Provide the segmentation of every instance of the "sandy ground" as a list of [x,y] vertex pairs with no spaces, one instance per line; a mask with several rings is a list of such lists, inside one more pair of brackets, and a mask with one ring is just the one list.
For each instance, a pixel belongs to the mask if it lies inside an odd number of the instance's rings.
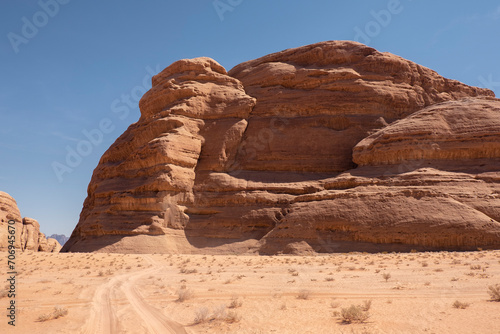
[[[81,254],[18,253],[16,259],[18,274],[16,278],[16,328],[6,324],[9,320],[4,314],[0,323],[0,333],[277,333],[500,333],[500,302],[489,301],[488,286],[500,283],[500,251],[384,254],[365,254],[357,253],[311,256],[273,256],[269,257],[243,256]],[[342,321],[341,311],[351,305],[367,305],[365,301],[371,301],[368,319],[362,323],[346,323]],[[0,304],[5,313],[11,299],[2,293]],[[7,269],[7,252],[0,254],[0,266]],[[462,309],[452,306],[457,300],[466,306]],[[6,284],[7,270],[1,269]],[[59,309],[59,317],[55,319],[55,307]]]

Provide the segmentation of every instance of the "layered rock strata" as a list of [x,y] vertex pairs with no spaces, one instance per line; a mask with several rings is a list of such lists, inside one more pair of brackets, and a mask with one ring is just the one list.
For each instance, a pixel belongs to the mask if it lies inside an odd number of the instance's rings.
[[153,78],[152,87],[140,101],[141,118],[122,134],[103,156],[93,174],[79,222],[63,251],[222,253],[304,253],[311,252],[457,249],[500,248],[500,122],[500,102],[491,91],[466,85],[440,76],[436,72],[394,55],[380,52],[358,43],[333,41],[287,50],[238,65],[229,72],[211,58],[199,58],[175,62]]
[[[50,252],[60,252],[61,246],[55,239],[49,238],[47,239],[44,234],[40,232],[40,225],[35,219],[29,218],[22,218],[16,202],[10,195],[4,192],[0,191],[0,250],[7,250],[10,243],[8,237],[13,235],[15,238],[13,239],[15,248],[23,250]],[[16,222],[10,226],[14,226],[14,229],[8,229],[9,221],[13,221]],[[10,231],[14,231],[15,233],[11,235]]]

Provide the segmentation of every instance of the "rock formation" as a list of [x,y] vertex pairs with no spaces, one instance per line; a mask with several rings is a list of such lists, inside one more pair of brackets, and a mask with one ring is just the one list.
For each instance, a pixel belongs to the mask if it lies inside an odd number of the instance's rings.
[[16,202],[10,195],[4,192],[0,191],[0,250],[7,250],[9,245],[8,240],[9,233],[8,224],[9,220],[14,220],[15,232],[15,241],[14,245],[16,249],[49,252],[60,252],[61,246],[55,239],[49,238],[47,239],[44,234],[40,232],[40,225],[35,219],[29,218],[22,218]]
[[62,251],[225,253],[258,253],[262,254],[355,251],[459,250],[500,247],[500,102],[490,90],[473,87],[443,77],[429,69],[389,53],[382,53],[359,43],[332,41],[286,50],[238,65],[229,72],[211,58],[199,58],[175,62],[153,78],[152,87],[140,101],[141,118],[123,133],[103,156],[93,174],[79,222]]
[[49,238],[51,238],[57,240],[60,245],[63,246],[69,239],[70,238],[63,234],[53,234],[48,237]]

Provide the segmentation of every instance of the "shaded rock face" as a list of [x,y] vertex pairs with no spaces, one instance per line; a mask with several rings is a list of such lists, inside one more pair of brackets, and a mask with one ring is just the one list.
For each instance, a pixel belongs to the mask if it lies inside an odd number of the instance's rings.
[[22,218],[16,202],[10,195],[4,192],[0,191],[0,250],[7,250],[9,245],[8,240],[8,236],[13,235],[9,233],[8,224],[9,220],[14,220],[15,234],[15,240],[14,244],[15,248],[23,250],[50,252],[59,252],[62,246],[54,239],[47,239],[44,234],[40,232],[40,226],[37,220],[28,217]]
[[228,73],[211,58],[199,58],[175,62],[153,78],[153,88],[140,100],[141,118],[127,129],[103,156],[93,174],[79,222],[62,251],[225,253],[297,254],[314,252],[453,249],[500,248],[500,242],[500,102],[490,90],[473,87],[439,76],[436,72],[391,54],[382,53],[356,42],[323,42],[270,55],[238,65]]

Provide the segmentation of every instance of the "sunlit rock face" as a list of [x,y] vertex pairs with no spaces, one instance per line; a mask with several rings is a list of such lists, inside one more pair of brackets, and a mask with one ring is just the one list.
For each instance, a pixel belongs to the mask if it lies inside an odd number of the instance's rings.
[[51,238],[47,239],[44,234],[40,232],[40,225],[37,220],[28,217],[22,218],[16,202],[10,195],[4,192],[0,191],[0,250],[5,251],[9,249],[9,245],[13,245],[17,249],[29,251],[60,252],[61,246],[56,240]]
[[93,174],[78,224],[62,251],[92,251],[137,253],[257,253],[261,254],[362,251],[500,248],[500,102],[490,90],[473,87],[443,77],[431,70],[397,56],[354,42],[330,41],[283,51],[238,65],[228,72],[211,58],[196,58],[177,61],[153,77],[152,87],[140,101],[141,118],[124,132],[102,157]]

